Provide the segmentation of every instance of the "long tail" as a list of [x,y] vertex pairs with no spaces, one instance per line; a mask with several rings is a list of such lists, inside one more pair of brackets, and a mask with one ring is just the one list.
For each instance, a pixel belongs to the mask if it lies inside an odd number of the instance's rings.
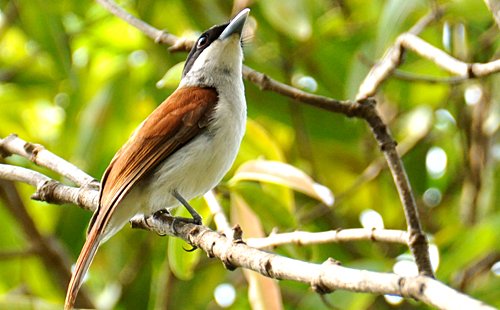
[[100,244],[102,240],[102,235],[95,224],[87,236],[85,243],[81,251],[77,261],[68,287],[66,296],[64,309],[69,310],[73,309],[76,298],[84,278],[90,266]]

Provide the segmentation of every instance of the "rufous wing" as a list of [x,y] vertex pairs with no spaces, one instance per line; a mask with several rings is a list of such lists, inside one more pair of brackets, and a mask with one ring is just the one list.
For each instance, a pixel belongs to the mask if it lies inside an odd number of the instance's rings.
[[203,131],[210,121],[218,99],[218,94],[214,88],[185,87],[178,89],[147,118],[115,156],[106,170],[102,178],[99,209],[95,214],[89,226],[89,231],[94,223],[99,223],[100,229],[106,225],[108,221],[98,221],[98,217],[109,218],[114,209],[135,184],[143,177],[153,170],[164,160]]

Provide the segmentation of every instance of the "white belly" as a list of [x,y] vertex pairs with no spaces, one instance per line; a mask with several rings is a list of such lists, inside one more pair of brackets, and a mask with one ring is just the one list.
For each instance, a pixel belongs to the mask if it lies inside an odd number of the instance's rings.
[[148,198],[147,205],[142,211],[150,214],[162,209],[175,207],[180,204],[171,194],[174,189],[183,197],[188,200],[204,194],[218,184],[229,169],[234,161],[238,150],[241,139],[236,135],[222,139],[220,133],[214,136],[207,133],[195,139],[162,164],[149,182],[148,186],[143,187],[144,193]]

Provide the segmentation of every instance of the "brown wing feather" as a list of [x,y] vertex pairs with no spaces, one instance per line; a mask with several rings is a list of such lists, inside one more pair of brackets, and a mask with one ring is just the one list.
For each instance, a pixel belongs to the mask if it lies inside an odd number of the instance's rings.
[[98,218],[101,218],[99,225],[102,230],[114,209],[135,184],[144,176],[150,172],[160,163],[173,153],[200,133],[207,126],[217,102],[218,94],[214,88],[202,88],[188,87],[177,90],[148,117],[127,142],[117,153],[106,170],[102,179],[99,208],[91,220],[89,231]]

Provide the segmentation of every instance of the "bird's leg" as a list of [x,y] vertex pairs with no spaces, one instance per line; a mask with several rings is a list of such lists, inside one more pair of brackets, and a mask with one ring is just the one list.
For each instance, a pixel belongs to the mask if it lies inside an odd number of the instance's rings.
[[[175,221],[178,220],[199,225],[202,225],[202,218],[187,201],[175,190],[173,190],[172,194],[188,211],[191,214],[192,218],[176,217],[175,216],[172,225],[172,227],[174,231],[174,233],[177,233],[175,226]],[[184,251],[191,252],[197,249],[197,246],[191,244],[192,248],[190,249],[185,249],[184,247]]]
[[187,210],[191,215],[193,219],[185,218],[177,218],[185,222],[192,223],[198,225],[202,225],[202,218],[194,209],[177,191],[178,190],[174,190],[173,189],[172,194]]

